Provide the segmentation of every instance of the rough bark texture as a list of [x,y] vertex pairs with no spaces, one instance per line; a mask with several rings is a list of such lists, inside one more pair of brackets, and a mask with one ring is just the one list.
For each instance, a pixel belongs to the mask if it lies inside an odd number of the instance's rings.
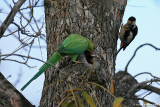
[[[128,73],[123,71],[118,71],[120,72],[116,73],[115,78],[115,94],[113,94],[117,97],[123,97],[125,98],[127,94],[133,85],[134,86],[136,84],[138,84],[137,80],[132,76]],[[141,106],[137,100],[129,99],[131,98],[126,98],[124,102],[123,100],[123,104],[126,106],[124,107],[141,107]],[[134,96],[133,94],[132,97],[136,98],[135,94]]]
[[[69,35],[75,33],[82,35],[89,38],[95,44],[95,49],[94,53],[97,57],[95,61],[101,65],[94,70],[91,70],[91,74],[87,80],[95,80],[109,90],[110,88],[111,79],[114,79],[116,54],[115,56],[116,51],[119,28],[121,23],[126,4],[126,0],[110,0],[107,2],[101,2],[106,0],[74,0],[44,0],[45,6],[46,31],[47,35],[47,53],[48,59],[55,51],[55,50],[64,39]],[[62,71],[69,75],[62,74],[59,70],[57,70],[53,67],[45,73],[45,80],[44,87],[40,104],[40,107],[56,107],[61,100],[65,98],[65,96],[72,94],[68,92],[69,93],[61,94],[66,90],[70,90],[69,83],[72,88],[77,88],[86,90],[89,93],[92,91],[86,86],[84,80],[88,77],[86,76],[90,70],[83,64],[78,64],[73,66],[70,58],[64,58],[60,63],[56,65]],[[102,89],[96,89],[94,85],[90,85],[93,89],[101,106],[104,107],[112,107],[113,98],[110,94]],[[74,92],[81,97],[81,92]],[[87,72],[84,76],[80,78],[80,77],[85,71]],[[58,81],[64,80],[62,83]],[[85,103],[85,107],[88,105]],[[94,94],[90,94],[92,96]]]
[[0,107],[36,107],[32,105],[19,91],[15,89],[13,85],[5,79],[5,78],[0,72]]

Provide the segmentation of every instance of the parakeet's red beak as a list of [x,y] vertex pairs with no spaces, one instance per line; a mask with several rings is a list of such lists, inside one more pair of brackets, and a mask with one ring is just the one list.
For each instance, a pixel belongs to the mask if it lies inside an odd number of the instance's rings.
[[89,52],[90,56],[93,52],[91,51]]

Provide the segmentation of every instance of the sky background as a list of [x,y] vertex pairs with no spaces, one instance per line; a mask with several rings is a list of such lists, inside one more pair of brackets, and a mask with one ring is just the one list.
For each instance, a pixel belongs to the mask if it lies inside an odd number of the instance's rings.
[[[137,20],[136,23],[139,29],[138,34],[132,43],[127,47],[125,51],[120,51],[120,52],[117,57],[116,64],[116,73],[120,70],[124,70],[125,67],[128,61],[131,57],[136,48],[140,45],[146,43],[150,43],[158,47],[160,47],[160,38],[159,34],[160,28],[160,0],[129,0],[125,10],[125,13],[123,19],[123,23],[125,24],[130,16],[134,16]],[[154,75],[160,77],[160,52],[156,51],[152,48],[148,46],[143,46],[137,53],[135,57],[128,67],[128,72],[133,76],[141,72],[150,72]],[[18,63],[6,61],[2,61],[0,67],[0,72],[2,72],[5,77],[11,76],[11,77],[7,79],[19,90],[39,69],[43,63],[33,60],[29,60],[29,65],[32,65],[37,67],[35,68],[29,68],[26,66]],[[44,78],[44,74],[38,78],[29,85],[22,93],[31,103],[37,106],[39,105],[39,103],[41,96],[43,86]],[[17,48],[20,44],[15,37],[11,36],[0,39],[0,48],[3,54],[8,54],[10,53]],[[46,52],[46,48],[42,48],[42,55],[39,48],[33,48],[31,52],[32,57],[34,57],[39,58],[45,61],[46,61],[47,54]],[[6,4],[5,5],[4,0],[2,0],[1,4],[0,5],[0,17],[1,17],[0,21],[3,22],[10,10]],[[148,97],[146,98],[151,101],[155,102],[160,105],[160,96],[156,94],[152,94],[152,96]],[[34,10],[35,14],[37,11],[36,17],[40,17],[44,18],[44,9],[42,8],[35,8]],[[135,78],[140,82],[151,79],[152,78],[148,75],[142,75]],[[26,54],[25,50],[21,50],[18,54]],[[46,46],[45,42],[41,41],[41,46]],[[118,44],[117,47],[119,50],[120,44],[120,40],[118,40]],[[36,40],[34,44],[38,46],[38,40]],[[17,80],[21,81],[17,84],[15,84]],[[18,60],[24,60],[21,58],[17,57]],[[45,33],[45,29],[43,29],[42,33]],[[11,29],[14,29],[13,26],[10,26]],[[157,84],[153,84],[156,86],[160,88]],[[138,96],[142,93],[137,93]],[[26,7],[27,3],[23,5]],[[4,9],[6,10],[1,10]]]
[[[122,51],[118,54],[116,62],[116,72],[118,72],[120,70],[124,70],[127,63],[131,57],[138,46],[145,43],[150,43],[154,45],[155,46],[160,47],[160,33],[159,35],[160,27],[160,0],[130,0],[127,5],[123,19],[123,23],[126,23],[129,17],[132,16],[136,17],[136,23],[138,27],[138,34],[133,41],[126,49],[125,51]],[[149,46],[144,46],[138,51],[135,57],[130,64],[128,68],[128,72],[132,75],[134,76],[135,75],[142,72],[150,72],[154,75],[160,77],[160,51],[157,51]],[[156,94],[152,94],[152,96],[147,97],[147,99],[157,103],[158,104],[160,104],[160,96]],[[135,78],[140,82],[151,79],[152,78],[148,75],[142,75]],[[121,47],[120,46],[120,40],[118,40],[118,44],[117,48]],[[156,86],[159,88],[160,88],[157,84],[153,84]],[[137,95],[141,95],[141,93],[137,93]]]

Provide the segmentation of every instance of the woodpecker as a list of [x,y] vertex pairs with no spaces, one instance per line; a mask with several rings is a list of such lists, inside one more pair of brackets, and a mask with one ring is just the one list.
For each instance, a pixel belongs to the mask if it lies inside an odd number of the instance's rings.
[[127,46],[131,43],[137,34],[138,32],[138,28],[136,24],[136,18],[132,16],[130,17],[129,18],[126,24],[121,27],[120,33],[121,47],[117,52],[116,54],[118,54],[121,49],[123,48],[123,52],[125,50]]

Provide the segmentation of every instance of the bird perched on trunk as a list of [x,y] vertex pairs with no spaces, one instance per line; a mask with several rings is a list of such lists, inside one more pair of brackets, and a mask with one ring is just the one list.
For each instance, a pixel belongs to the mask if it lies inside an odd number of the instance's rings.
[[127,46],[131,43],[137,34],[138,32],[138,28],[136,24],[136,18],[132,16],[128,19],[128,20],[126,24],[122,26],[121,30],[120,31],[120,36],[121,44],[121,48],[117,51],[117,55],[122,48],[123,48],[123,52],[125,50]]
[[[72,34],[68,36],[62,43],[58,48],[57,52],[54,53],[51,58],[49,58],[47,62],[53,64],[55,64],[61,59],[65,56],[69,56],[72,57],[72,61],[76,63],[77,63],[76,59],[78,56],[78,55],[82,54],[87,51],[91,54],[94,49],[94,45],[93,44],[89,39],[77,34]],[[33,78],[29,79],[31,80],[27,82],[21,89],[22,92],[33,80],[34,80],[40,76],[43,72],[48,71],[46,70],[52,66],[48,64],[44,64],[39,70],[39,72],[35,74]]]

